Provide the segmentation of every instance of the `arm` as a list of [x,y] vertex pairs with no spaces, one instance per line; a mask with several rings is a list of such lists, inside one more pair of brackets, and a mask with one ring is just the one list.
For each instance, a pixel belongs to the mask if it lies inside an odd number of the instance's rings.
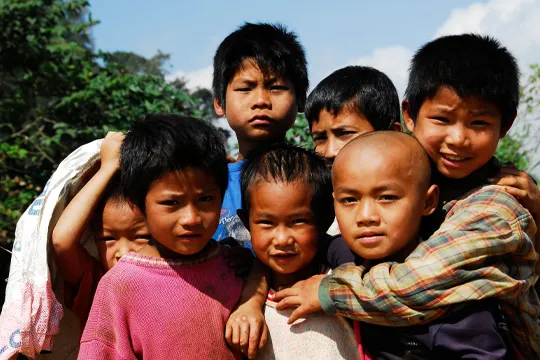
[[[530,348],[535,334],[540,333],[540,326],[534,321],[540,314],[534,295],[529,290],[537,278],[534,274],[534,266],[536,259],[533,243],[535,228],[531,215],[520,206],[515,199],[499,187],[490,186],[484,188],[456,204],[449,212],[441,228],[428,240],[420,244],[404,263],[382,263],[367,271],[364,266],[344,265],[336,269],[333,274],[322,279],[307,279],[312,282],[319,281],[318,295],[319,307],[330,313],[336,313],[352,319],[387,326],[407,326],[426,323],[445,314],[450,305],[472,300],[495,297],[506,303],[505,309],[513,309],[513,319],[508,318],[509,326],[522,329],[513,333],[519,345]],[[291,301],[290,305],[303,305]],[[540,343],[531,346],[540,348]],[[308,310],[317,309],[312,305]]]
[[236,309],[230,316],[226,324],[225,337],[229,345],[236,349],[240,349],[244,355],[251,359],[254,358],[258,350],[264,346],[267,340],[268,332],[262,311],[264,305],[268,294],[268,281],[269,271],[260,261],[255,260],[251,271],[244,285],[239,303]]
[[52,239],[55,261],[65,281],[72,287],[77,287],[83,275],[86,263],[91,259],[80,243],[81,238],[88,227],[99,201],[109,182],[119,167],[119,150],[123,137],[121,133],[109,132],[102,143],[100,151],[101,157],[101,165],[99,170],[75,196],[62,213],[52,233]]
[[[490,182],[505,187],[505,191],[512,195],[526,208],[530,211],[537,227],[535,239],[535,248],[538,254],[540,247],[540,232],[538,229],[540,226],[540,190],[535,182],[526,172],[518,170],[513,166],[509,166],[507,165],[501,169],[500,173],[495,177],[490,179]],[[540,259],[536,264],[536,274],[540,276]]]

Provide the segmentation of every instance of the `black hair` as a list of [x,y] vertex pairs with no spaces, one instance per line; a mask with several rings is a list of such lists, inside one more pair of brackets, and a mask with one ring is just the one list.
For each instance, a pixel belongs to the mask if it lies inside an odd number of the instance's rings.
[[246,59],[253,59],[266,77],[270,73],[287,78],[293,84],[299,111],[303,111],[309,84],[307,72],[307,64],[304,50],[295,33],[287,30],[282,24],[258,23],[246,23],[226,37],[219,46],[214,57],[212,85],[214,96],[221,107],[226,108],[225,94],[228,84]]
[[325,110],[335,116],[344,109],[362,114],[370,123],[376,131],[381,130],[389,130],[395,122],[400,123],[400,101],[396,88],[388,76],[382,72],[371,67],[361,66],[348,66],[334,72],[320,82],[310,94],[306,102],[305,115],[311,129],[312,123],[318,120],[321,111]]
[[120,204],[126,200],[123,195],[121,185],[121,176],[118,171],[111,179],[105,189],[101,198],[96,207],[94,211],[91,222],[91,228],[96,229],[97,226],[101,226],[102,215],[104,211],[106,204],[110,201],[116,204]]
[[282,143],[267,147],[248,157],[242,167],[241,188],[243,208],[249,216],[250,204],[250,195],[252,187],[261,181],[289,183],[302,180],[311,193],[311,208],[315,218],[317,226],[322,232],[326,232],[334,219],[334,212],[332,192],[331,172],[323,158],[311,151],[291,144]]
[[151,184],[156,180],[171,172],[182,171],[190,168],[201,169],[205,171],[214,178],[221,191],[222,198],[228,185],[228,175],[226,155],[223,136],[216,128],[204,120],[176,114],[154,114],[132,124],[131,129],[126,135],[121,147],[121,180],[122,192],[126,198],[132,202],[145,214],[145,203],[146,195]]
[[423,103],[426,98],[432,98],[441,87],[448,87],[455,91],[460,98],[471,96],[477,97],[496,106],[501,113],[501,124],[503,129],[508,128],[515,116],[519,103],[520,90],[519,83],[519,68],[513,55],[493,37],[474,34],[464,34],[441,37],[430,42],[421,47],[414,55],[411,62],[409,80],[405,95],[409,103],[411,116],[415,120]]

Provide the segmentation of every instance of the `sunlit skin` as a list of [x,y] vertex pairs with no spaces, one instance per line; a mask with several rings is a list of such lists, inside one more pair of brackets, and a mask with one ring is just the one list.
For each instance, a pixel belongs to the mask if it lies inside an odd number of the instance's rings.
[[433,97],[424,100],[415,122],[411,117],[408,100],[404,100],[402,104],[403,115],[406,126],[423,146],[441,174],[446,177],[456,179],[464,178],[487,163],[494,154],[499,141],[506,133],[511,124],[501,130],[501,113],[495,106],[476,97],[460,98],[455,91],[446,87],[439,89]]
[[[421,218],[432,213],[436,207],[438,190],[435,185],[429,186],[429,171],[427,159],[424,154],[424,166],[419,160],[419,155],[422,150],[420,145],[411,137],[385,142],[375,143],[375,141],[359,143],[356,140],[343,149],[336,159],[333,169],[334,203],[337,220],[346,244],[360,257],[371,260],[390,259],[401,261],[418,245],[418,234]],[[400,137],[408,136],[400,133]]]
[[285,134],[294,122],[298,111],[294,86],[288,79],[270,73],[265,77],[257,65],[253,60],[245,60],[229,83],[226,89],[225,104],[219,104],[215,98],[214,103],[215,111],[218,116],[226,116],[228,123],[236,134],[239,144],[239,160],[243,158],[261,142],[265,142],[284,139]]
[[95,235],[96,244],[101,262],[104,269],[109,270],[120,260],[120,258],[129,252],[138,252],[148,243],[150,236],[143,216],[138,209],[130,207],[127,203],[121,200],[112,198],[107,201],[104,207],[101,217],[95,224]]
[[156,257],[173,258],[197,254],[206,246],[217,228],[221,209],[221,191],[214,178],[204,171],[199,169],[188,169],[180,171],[168,173],[151,184],[146,197],[146,220],[148,228],[155,242],[155,247],[147,247],[143,254]]
[[317,252],[320,236],[311,207],[311,192],[301,180],[291,183],[261,181],[250,190],[249,228],[251,233],[253,250],[260,261],[271,268],[273,275],[272,287],[277,290],[291,285],[316,273],[313,261]]

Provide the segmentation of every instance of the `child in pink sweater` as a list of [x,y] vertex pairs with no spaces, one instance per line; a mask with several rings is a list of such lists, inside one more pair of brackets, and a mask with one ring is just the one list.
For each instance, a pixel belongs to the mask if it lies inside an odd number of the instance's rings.
[[223,335],[226,322],[241,293],[243,283],[228,266],[221,247],[211,238],[218,225],[222,200],[228,179],[226,154],[220,133],[205,121],[178,115],[161,114],[150,116],[134,125],[126,136],[121,149],[122,188],[124,194],[144,215],[151,237],[150,243],[139,252],[126,255],[103,277],[97,288],[89,318],[81,340],[79,359],[234,359],[238,356],[227,346]]

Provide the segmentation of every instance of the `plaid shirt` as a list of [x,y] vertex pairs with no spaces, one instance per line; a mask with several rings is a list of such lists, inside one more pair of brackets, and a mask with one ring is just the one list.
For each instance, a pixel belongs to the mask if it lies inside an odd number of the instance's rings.
[[484,186],[444,205],[446,216],[444,223],[428,240],[421,243],[403,263],[382,263],[370,268],[364,265],[356,266],[352,263],[341,266],[323,280],[319,289],[319,299],[324,310],[356,320],[385,326],[409,326],[427,323],[446,314],[451,305],[469,301],[496,297],[499,301],[515,344],[526,359],[540,359],[540,301],[533,287],[538,277],[534,272],[537,255],[533,246],[536,226],[529,212],[499,186]]

